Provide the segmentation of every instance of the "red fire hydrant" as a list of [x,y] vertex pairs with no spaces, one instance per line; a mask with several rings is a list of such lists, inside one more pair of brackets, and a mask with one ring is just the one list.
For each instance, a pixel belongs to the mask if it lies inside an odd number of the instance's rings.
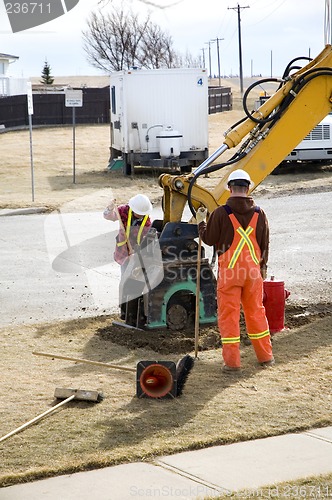
[[285,290],[284,283],[283,281],[276,281],[272,275],[270,279],[263,282],[263,304],[265,308],[267,318],[271,335],[281,331],[285,328],[284,324],[285,318],[285,300],[289,297],[290,293],[288,290]]

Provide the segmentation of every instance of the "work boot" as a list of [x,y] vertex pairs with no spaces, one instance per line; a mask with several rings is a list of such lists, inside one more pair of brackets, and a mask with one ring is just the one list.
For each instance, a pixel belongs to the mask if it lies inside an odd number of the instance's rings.
[[269,360],[264,362],[259,363],[259,365],[263,368],[267,368],[272,366],[275,365],[275,359],[273,357]]
[[239,373],[241,370],[241,368],[239,367],[231,367],[227,365],[223,365],[222,370],[223,373],[231,374],[235,373]]

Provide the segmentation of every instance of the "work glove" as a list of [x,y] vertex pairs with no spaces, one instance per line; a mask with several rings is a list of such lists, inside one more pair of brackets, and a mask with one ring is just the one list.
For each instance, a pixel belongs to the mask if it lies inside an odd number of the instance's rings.
[[104,218],[108,220],[115,220],[113,219],[117,216],[114,213],[114,211],[116,207],[115,200],[111,200],[105,209],[103,213]]
[[201,207],[197,210],[196,215],[196,220],[197,224],[199,224],[204,221],[205,221],[207,214],[207,209],[203,207]]
[[109,212],[112,212],[115,208],[116,204],[116,200],[114,199],[112,199],[107,206],[108,207],[106,207]]
[[262,279],[265,280],[267,277],[267,269],[265,268],[261,268],[260,270]]

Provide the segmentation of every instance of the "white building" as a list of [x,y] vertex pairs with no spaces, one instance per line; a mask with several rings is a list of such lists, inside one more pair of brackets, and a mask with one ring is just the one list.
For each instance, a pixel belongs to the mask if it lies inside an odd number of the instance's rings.
[[17,56],[1,53],[0,54],[0,97],[5,97],[15,95],[21,95],[27,93],[27,78],[16,78],[9,76],[9,66],[20,58]]

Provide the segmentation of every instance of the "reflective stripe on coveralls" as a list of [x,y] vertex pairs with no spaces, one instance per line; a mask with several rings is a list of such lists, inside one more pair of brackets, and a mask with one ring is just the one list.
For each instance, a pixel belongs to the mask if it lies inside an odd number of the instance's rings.
[[[126,244],[129,239],[131,224],[132,214],[132,210],[133,209],[129,208],[127,224],[126,229],[126,239],[120,242],[117,242],[117,246],[121,246],[125,244]],[[149,216],[150,215],[145,215],[139,229],[137,236],[137,244],[140,244],[141,237],[144,227]]]
[[260,272],[260,261],[261,253],[256,238],[256,229],[259,212],[258,206],[246,230],[243,229],[233,213],[232,214],[228,206],[227,211],[234,229],[234,237],[230,248],[218,257],[218,280],[217,289],[218,311],[218,324],[222,341],[222,352],[225,365],[232,367],[240,367],[240,305],[242,304],[248,334],[259,362],[269,361],[273,356],[269,328],[263,304],[263,282]]
[[244,245],[247,245],[250,253],[251,257],[255,264],[259,264],[259,261],[256,256],[254,247],[249,237],[254,229],[249,225],[246,231],[241,227],[235,230],[240,234],[241,238],[236,248],[229,264],[227,268],[234,268],[235,265],[239,257],[241,252],[243,249]]

